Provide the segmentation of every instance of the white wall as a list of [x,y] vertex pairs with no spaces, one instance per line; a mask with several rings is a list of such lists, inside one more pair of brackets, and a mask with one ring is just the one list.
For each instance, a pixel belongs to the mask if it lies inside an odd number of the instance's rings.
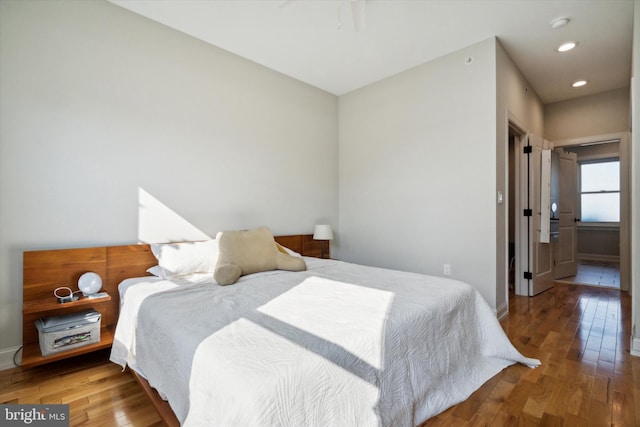
[[[312,232],[315,222],[338,224],[337,101],[336,97],[216,48],[106,2],[90,1],[4,1],[0,2],[0,247],[0,351],[21,344],[22,260],[23,250],[135,243],[141,240],[185,239],[213,234],[222,229],[269,225],[275,234]],[[148,222],[150,208],[164,209],[172,214],[154,216],[179,218],[184,224],[151,227]]]
[[[631,148],[631,262],[632,321],[631,353],[640,357],[640,183],[640,133],[637,129],[632,133]],[[632,94],[632,122],[634,128],[640,126],[640,88],[638,80],[640,76],[640,1],[636,0],[634,4],[634,24],[633,47],[632,75],[634,80]]]
[[629,88],[625,87],[614,90],[545,105],[544,110],[545,138],[550,141],[555,141],[621,132],[628,132],[630,128],[630,101]]
[[[544,118],[543,105],[531,86],[513,62],[499,42],[496,45],[496,159],[496,191],[493,198],[497,200],[497,191],[501,191],[504,195],[508,195],[509,154],[508,131],[509,121],[513,121],[522,131],[542,137],[544,133]],[[495,286],[497,315],[502,318],[508,311],[508,271],[509,261],[508,257],[509,223],[508,201],[502,204],[496,204],[496,277]]]
[[[453,278],[468,282],[478,289],[491,306],[495,308],[496,222],[495,194],[496,180],[496,118],[495,39],[492,38],[340,97],[339,114],[340,257],[347,261],[437,275],[443,275],[443,264],[450,264]],[[468,66],[464,61],[468,56],[474,59]]]

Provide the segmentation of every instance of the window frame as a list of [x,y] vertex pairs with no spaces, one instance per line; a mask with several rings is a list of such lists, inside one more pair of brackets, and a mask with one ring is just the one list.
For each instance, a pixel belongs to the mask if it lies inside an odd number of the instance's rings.
[[[596,157],[584,159],[578,161],[577,194],[577,209],[580,220],[580,225],[590,227],[619,227],[620,223],[620,212],[618,221],[584,221],[582,211],[582,194],[619,194],[618,200],[619,206],[622,203],[621,198],[622,197],[621,190],[622,178],[621,161],[619,156],[608,156],[606,157]],[[611,163],[609,162],[618,162],[619,166],[618,186],[618,190],[613,191],[609,190],[595,191],[582,191],[582,166],[586,164]]]

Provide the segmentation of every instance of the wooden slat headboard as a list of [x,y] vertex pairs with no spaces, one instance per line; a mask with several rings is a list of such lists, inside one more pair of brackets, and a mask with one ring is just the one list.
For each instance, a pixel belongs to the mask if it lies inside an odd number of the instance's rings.
[[[53,293],[55,288],[63,286],[76,290],[79,277],[84,273],[90,271],[98,273],[103,280],[103,291],[111,295],[111,300],[99,306],[102,316],[102,326],[108,328],[115,327],[119,310],[119,296],[117,287],[125,278],[146,276],[148,268],[157,264],[157,260],[152,254],[149,243],[135,245],[110,246],[90,248],[28,251],[23,253],[23,345],[36,344],[39,338],[34,323],[37,318],[55,314],[59,306],[47,311],[37,311],[30,309],[40,301],[55,300]],[[288,235],[274,237],[277,242],[305,256],[321,257],[321,242],[313,240],[313,235]],[[65,309],[68,313],[84,310],[87,306],[71,307]],[[329,251],[325,249],[325,257],[329,257]]]
[[[305,256],[314,257],[318,258],[322,257],[322,241],[314,240],[312,234],[306,235],[296,235],[276,236],[275,240],[282,245]],[[324,254],[325,258],[330,258],[329,249],[329,245],[327,245]]]

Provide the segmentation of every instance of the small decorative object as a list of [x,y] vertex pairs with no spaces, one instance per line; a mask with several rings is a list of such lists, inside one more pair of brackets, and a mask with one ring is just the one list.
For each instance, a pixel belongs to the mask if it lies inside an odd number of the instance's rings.
[[97,273],[93,272],[88,272],[81,275],[78,281],[78,287],[85,297],[96,293],[102,288],[102,282],[101,278]]

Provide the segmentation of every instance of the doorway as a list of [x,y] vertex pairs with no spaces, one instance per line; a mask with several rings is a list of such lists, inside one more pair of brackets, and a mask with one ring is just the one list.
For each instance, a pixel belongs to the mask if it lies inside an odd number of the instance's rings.
[[[508,132],[508,205],[506,213],[508,233],[508,268],[509,288],[514,290],[515,294],[533,296],[552,287],[554,267],[552,243],[549,239],[550,229],[550,209],[549,178],[551,159],[548,143],[538,136],[526,132],[509,119]],[[542,171],[546,163],[546,185],[543,181]]]
[[516,238],[517,222],[516,207],[518,204],[517,177],[519,170],[517,162],[517,153],[521,138],[526,134],[510,121],[508,129],[508,177],[507,212],[508,244],[508,276],[508,286],[509,292],[515,292],[516,286],[516,277],[520,277],[520,251],[518,247],[519,239]]
[[531,180],[531,174],[536,168],[535,156],[528,156],[526,148],[542,147],[541,137],[534,141],[534,137],[510,120],[508,130],[508,164],[508,205],[507,209],[508,237],[508,267],[509,289],[514,291],[516,295],[533,295],[533,285],[536,278],[538,249],[534,239],[537,217],[523,215],[527,210],[534,212],[532,202],[539,198],[537,194],[540,186],[534,187],[535,180]]
[[[630,150],[628,133],[618,133],[556,142],[555,146],[576,154],[578,159],[578,190],[576,194],[577,215],[578,271],[574,276],[555,278],[559,281],[597,286],[612,287],[628,291],[630,283],[630,173],[629,158]],[[597,190],[591,191],[588,185],[581,187],[580,178],[590,169],[596,170],[607,165],[613,165],[620,170],[616,174],[619,179],[618,187],[610,191],[602,174],[602,184],[598,183]],[[604,198],[609,196],[619,198],[615,205],[620,210],[612,217],[596,217],[582,210],[581,204],[592,198]],[[606,203],[611,206],[612,202]]]
[[[611,144],[617,144],[617,157],[620,163],[620,219],[618,225],[604,224],[585,224],[580,219],[580,210],[575,211],[577,221],[576,242],[580,238],[577,233],[610,234],[614,228],[618,237],[619,255],[615,258],[607,258],[607,254],[595,254],[581,245],[577,250],[578,270],[570,276],[551,278],[558,281],[565,280],[573,281],[577,278],[594,279],[596,274],[601,276],[598,285],[606,285],[612,277],[622,291],[628,291],[630,286],[630,247],[630,136],[627,132],[555,142],[548,145],[557,150],[575,153],[580,151],[580,160],[587,161],[605,157],[611,158]],[[522,182],[526,174],[519,160],[521,146],[526,143],[527,133],[510,121],[508,129],[508,151],[507,220],[508,240],[506,265],[508,290],[518,295],[532,295],[528,288],[528,280],[523,279],[525,273],[531,272],[535,275],[539,268],[537,258],[530,253],[531,247],[526,245],[523,237],[530,233],[523,222],[521,209],[527,188]],[[554,243],[552,262],[554,275],[559,261],[556,257],[559,243]],[[596,244],[599,251],[608,245],[602,240]],[[578,195],[576,190],[576,207],[579,203]],[[609,154],[604,154],[608,150]]]

